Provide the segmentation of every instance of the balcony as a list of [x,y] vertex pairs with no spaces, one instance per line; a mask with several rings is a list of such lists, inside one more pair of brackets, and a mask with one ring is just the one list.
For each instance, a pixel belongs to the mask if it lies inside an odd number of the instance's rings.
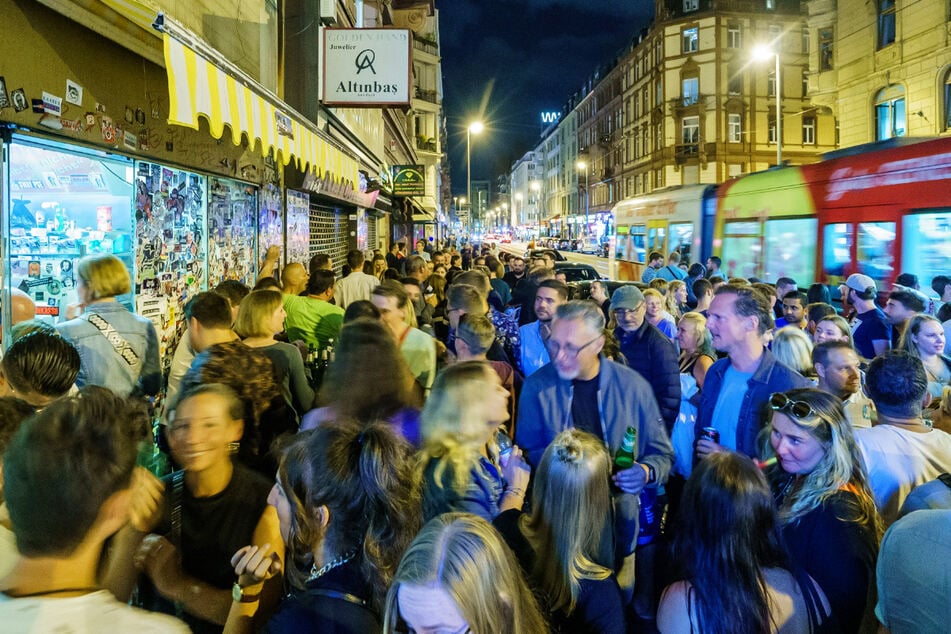
[[438,145],[436,139],[428,137],[416,136],[416,146],[418,150],[434,153],[438,153]]
[[440,101],[439,100],[438,92],[434,90],[426,90],[416,87],[415,92],[415,98],[434,104],[439,105]]
[[439,57],[439,49],[438,45],[435,41],[429,40],[424,37],[416,34],[413,41],[414,48],[421,51]]

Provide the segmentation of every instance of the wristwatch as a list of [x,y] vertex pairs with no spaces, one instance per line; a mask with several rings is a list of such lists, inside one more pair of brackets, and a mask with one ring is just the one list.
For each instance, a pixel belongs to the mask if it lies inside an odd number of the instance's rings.
[[251,594],[246,594],[245,589],[236,582],[233,586],[232,591],[232,601],[239,603],[250,603],[258,601],[261,593]]

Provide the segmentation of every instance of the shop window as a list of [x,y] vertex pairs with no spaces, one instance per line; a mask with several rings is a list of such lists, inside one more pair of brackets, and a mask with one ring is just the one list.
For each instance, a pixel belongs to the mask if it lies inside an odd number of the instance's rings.
[[906,136],[906,110],[904,94],[904,88],[900,86],[891,86],[882,90],[877,94],[875,106],[876,140],[883,140],[895,137]]
[[682,30],[682,52],[686,53],[697,52],[699,45],[699,31],[698,27],[692,27]]
[[734,113],[730,113],[727,115],[728,119],[728,141],[731,143],[738,143],[742,142],[742,118],[741,114]]
[[833,27],[819,29],[819,71],[825,71],[833,69],[834,35]]
[[816,145],[816,121],[815,117],[803,117],[802,122],[802,141],[804,145]]
[[896,13],[895,0],[878,0],[878,48],[881,49],[895,42],[896,32]]

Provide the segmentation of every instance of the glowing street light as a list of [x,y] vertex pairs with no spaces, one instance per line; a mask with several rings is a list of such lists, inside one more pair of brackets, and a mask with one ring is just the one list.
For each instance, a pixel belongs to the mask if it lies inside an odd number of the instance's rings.
[[467,151],[466,155],[467,161],[467,199],[471,201],[471,137],[473,134],[478,135],[484,130],[484,124],[480,121],[472,121],[467,127]]
[[768,61],[772,58],[775,58],[775,73],[776,123],[777,157],[777,167],[782,167],[782,124],[781,101],[781,85],[780,41],[778,40],[771,45],[761,44],[756,45],[753,50],[753,59],[757,61]]

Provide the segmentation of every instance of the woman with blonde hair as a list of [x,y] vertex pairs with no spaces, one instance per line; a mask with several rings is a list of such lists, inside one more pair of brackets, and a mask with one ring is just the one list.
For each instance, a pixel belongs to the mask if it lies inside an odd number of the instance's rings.
[[614,574],[612,504],[610,487],[611,459],[602,442],[592,434],[570,427],[558,435],[545,451],[537,469],[533,485],[533,511],[527,515],[513,509],[499,514],[494,523],[516,555],[546,613],[551,616],[553,631],[623,633],[627,630],[621,592]]
[[771,417],[768,427],[769,444],[764,451],[764,457],[777,457],[777,464],[768,471],[778,508],[782,532],[793,562],[814,578],[828,598],[832,612],[842,632],[866,631],[861,627],[864,617],[866,626],[874,624],[872,592],[874,585],[874,570],[882,526],[869,485],[864,463],[839,398],[818,389],[807,388],[772,394],[770,399]]
[[471,512],[491,521],[503,510],[522,508],[529,477],[529,468],[518,447],[513,447],[507,457],[503,456],[495,439],[497,430],[509,418],[508,393],[501,384],[498,374],[486,363],[479,361],[466,361],[447,367],[438,374],[422,413],[421,429],[423,445],[419,455],[423,482],[423,511],[425,520],[449,511]]
[[666,301],[666,309],[674,318],[678,322],[688,309],[687,304],[688,297],[686,284],[681,280],[674,280],[669,283],[667,292],[665,297]]
[[[96,385],[108,388],[120,396],[141,395],[152,397],[161,391],[163,378],[160,364],[158,339],[152,322],[131,312],[117,300],[119,296],[130,294],[132,290],[131,278],[125,264],[112,254],[98,254],[82,258],[76,266],[76,290],[82,311],[79,316],[57,325],[58,333],[72,343],[80,353],[81,367],[75,382],[77,386]],[[71,305],[67,311],[67,317],[76,308]]]
[[702,314],[695,312],[688,312],[683,315],[678,324],[677,331],[677,341],[680,347],[679,368],[681,374],[688,374],[693,377],[698,388],[702,389],[706,373],[716,360],[715,352],[712,347],[711,336],[706,326],[707,320]]
[[777,360],[808,378],[813,378],[815,374],[811,358],[813,344],[806,333],[796,326],[785,326],[775,332],[771,349]]
[[425,525],[404,555],[387,596],[384,630],[387,634],[403,631],[407,628],[415,632],[470,632],[474,634],[535,634],[549,631],[536,602],[522,576],[514,556],[493,527],[483,519],[472,514],[448,513],[434,518]]
[[645,318],[648,322],[658,328],[664,335],[670,339],[676,338],[676,325],[673,316],[666,311],[664,296],[656,288],[647,288],[643,292],[645,307],[646,307]]
[[817,322],[816,329],[813,335],[813,341],[815,345],[825,341],[836,340],[846,341],[854,347],[854,343],[848,322],[842,317],[838,315],[829,315],[821,319]]
[[297,413],[301,416],[312,408],[314,401],[314,392],[308,381],[301,354],[298,348],[292,344],[276,341],[273,337],[284,330],[284,321],[286,316],[281,293],[273,290],[255,290],[244,297],[239,306],[234,329],[245,345],[259,350],[271,359],[282,384],[282,390]]
[[934,401],[940,400],[945,386],[951,383],[951,358],[943,354],[945,346],[945,335],[943,326],[937,319],[929,315],[917,314],[909,320],[900,339],[899,348],[908,352],[921,360],[926,372],[928,383],[928,392]]

